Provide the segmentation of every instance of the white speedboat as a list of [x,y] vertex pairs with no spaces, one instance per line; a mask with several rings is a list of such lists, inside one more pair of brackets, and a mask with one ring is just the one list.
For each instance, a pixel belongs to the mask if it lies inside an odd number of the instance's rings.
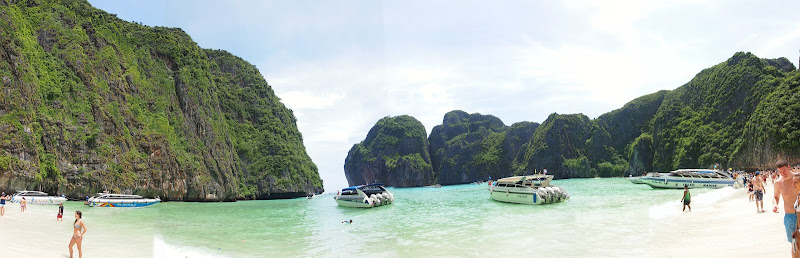
[[550,185],[553,175],[530,175],[528,176],[518,176],[499,179],[496,183],[490,190],[490,197],[494,200],[504,202],[526,204],[545,204],[562,202],[568,200],[570,196],[566,190],[560,187]]
[[654,188],[662,188],[681,189],[685,186],[689,188],[720,188],[728,186],[733,186],[735,181],[731,176],[718,170],[706,169],[681,169],[666,173],[652,173],[640,178],[644,183]]
[[99,193],[94,196],[88,199],[85,204],[92,207],[146,207],[155,204],[159,203],[161,201],[158,197],[154,199],[147,198],[137,195],[111,194],[104,193]]
[[24,198],[28,204],[42,204],[46,205],[50,204],[57,205],[63,203],[67,200],[65,197],[51,196],[44,192],[38,191],[19,191],[12,196],[11,202],[18,203]]
[[339,206],[345,207],[370,208],[390,204],[394,202],[394,195],[384,188],[382,184],[371,184],[369,185],[364,185],[345,188],[338,194],[334,198]]

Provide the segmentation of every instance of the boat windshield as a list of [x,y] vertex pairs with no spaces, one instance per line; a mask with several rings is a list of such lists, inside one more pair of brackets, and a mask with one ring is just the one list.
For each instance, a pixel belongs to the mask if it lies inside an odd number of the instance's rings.
[[140,196],[136,195],[106,195],[99,198],[106,199],[144,199]]
[[381,193],[386,192],[386,190],[383,186],[379,185],[368,185],[361,188],[361,189],[365,194],[369,195],[373,194],[377,194]]
[[358,195],[357,191],[354,189],[344,189],[341,193],[341,195]]

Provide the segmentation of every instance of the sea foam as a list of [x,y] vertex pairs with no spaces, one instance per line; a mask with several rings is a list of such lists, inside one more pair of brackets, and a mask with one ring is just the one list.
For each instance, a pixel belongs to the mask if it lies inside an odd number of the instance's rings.
[[[691,205],[694,207],[710,207],[722,201],[732,198],[737,191],[738,190],[731,187],[723,187],[725,188],[718,189],[708,192],[696,195],[691,197]],[[677,215],[678,214],[682,213],[682,206],[683,204],[680,198],[676,198],[675,201],[669,201],[661,204],[655,205],[649,208],[649,217],[652,219],[659,219]]]

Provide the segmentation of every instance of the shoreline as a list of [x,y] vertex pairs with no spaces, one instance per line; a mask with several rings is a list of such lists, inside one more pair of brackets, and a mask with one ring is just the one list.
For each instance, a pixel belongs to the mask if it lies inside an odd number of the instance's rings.
[[[693,212],[681,212],[681,204],[676,196],[674,201],[654,203],[643,210],[623,214],[625,223],[597,220],[591,215],[575,217],[576,227],[565,225],[554,227],[584,230],[579,228],[589,226],[600,235],[585,235],[586,239],[562,239],[562,244],[552,241],[550,247],[537,247],[542,254],[586,257],[607,256],[692,257],[709,256],[749,256],[770,257],[787,256],[790,247],[783,229],[783,213],[771,213],[772,203],[770,198],[765,198],[765,213],[756,213],[753,202],[748,201],[746,189],[724,188],[706,191],[696,191],[692,197]],[[84,219],[89,230],[85,238],[84,253],[87,257],[103,256],[108,257],[218,257],[231,250],[230,245],[220,251],[216,246],[208,247],[201,243],[181,241],[170,243],[176,239],[160,232],[164,225],[177,226],[187,222],[159,224],[132,227],[126,214],[154,213],[148,216],[135,216],[144,221],[157,221],[163,218],[158,209],[145,208],[129,209],[89,208],[75,202],[65,204],[64,222],[55,222],[55,205],[29,205],[29,210],[20,214],[18,204],[6,205],[6,215],[0,218],[0,242],[11,243],[3,248],[3,253],[13,257],[68,257],[67,245],[72,232],[72,215],[76,209],[84,211]],[[628,239],[639,239],[626,243],[615,243],[615,236],[602,233],[603,226],[624,227]],[[493,252],[489,250],[462,249],[466,254],[473,253],[520,255],[501,248]],[[432,256],[437,248],[430,246],[425,246],[404,251],[397,249],[395,254],[425,252]],[[594,240],[593,249],[572,250],[588,239]],[[32,246],[24,243],[18,239],[38,239]],[[566,206],[553,206],[541,212],[553,212]],[[772,185],[768,183],[765,197],[772,197]],[[501,247],[509,244],[501,241],[489,245]],[[507,206],[512,209],[531,210],[520,206]],[[359,213],[361,210],[343,210],[344,213]],[[345,254],[342,250],[334,249],[327,252]],[[603,213],[604,217],[614,217],[613,213]],[[641,194],[656,190],[641,189]],[[527,255],[535,250],[523,250]],[[631,218],[627,214],[641,214]],[[394,209],[408,204],[400,203]],[[464,244],[457,241],[449,245]],[[674,190],[677,196],[681,190]],[[512,234],[524,233],[518,230]],[[526,216],[516,215],[521,219]]]

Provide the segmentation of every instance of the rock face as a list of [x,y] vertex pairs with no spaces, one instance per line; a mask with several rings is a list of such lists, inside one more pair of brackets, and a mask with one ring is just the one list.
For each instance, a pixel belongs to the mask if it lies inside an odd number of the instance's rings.
[[405,187],[421,186],[433,184],[434,179],[430,156],[428,152],[428,142],[425,129],[421,122],[410,116],[398,116],[396,117],[386,117],[378,121],[370,130],[365,140],[353,146],[346,157],[344,168],[346,177],[350,186],[374,183],[382,183],[388,186]]
[[431,145],[430,151],[433,156],[433,164],[434,170],[440,184],[455,184],[485,180],[490,177],[505,174],[510,167],[510,163],[503,154],[507,152],[503,145],[506,135],[506,126],[499,118],[489,115],[471,114],[461,111],[451,111],[444,116],[443,124],[433,128],[429,138]]
[[434,127],[429,137],[434,181],[441,184],[459,184],[494,178],[538,172],[546,169],[557,178],[628,176],[654,171],[668,171],[681,168],[712,168],[717,164],[722,168],[732,167],[749,170],[771,168],[777,159],[784,159],[795,165],[800,162],[800,73],[786,58],[772,59],[761,59],[749,53],[740,52],[724,62],[702,71],[686,84],[671,91],[661,91],[634,99],[621,108],[604,114],[593,120],[581,114],[552,114],[541,124],[521,122],[508,127],[495,116],[453,111],[446,114],[441,125]]
[[7,192],[36,189],[77,198],[103,190],[152,196],[158,195],[167,200],[202,201],[231,201],[237,199],[287,198],[322,192],[322,184],[316,167],[306,153],[292,112],[282,104],[255,67],[225,51],[202,49],[184,32],[178,28],[149,27],[123,21],[82,1],[47,2],[39,1],[1,1],[0,6],[0,149],[0,190]]
[[[668,91],[660,91],[655,93],[643,96],[635,99],[626,104],[621,108],[604,114],[593,120],[590,138],[586,145],[587,149],[586,155],[589,159],[596,175],[604,177],[615,176],[627,176],[630,172],[628,161],[630,153],[630,144],[644,133],[650,132],[652,128],[651,123],[652,118],[661,105]],[[652,169],[652,165],[647,165],[648,171]],[[652,157],[652,153],[648,154]]]
[[753,168],[764,168],[773,167],[776,160],[783,159],[793,164],[800,164],[800,115],[800,73],[795,72],[792,76],[783,81],[774,92],[761,101],[745,126],[741,143],[733,152],[733,161],[731,166]]
[[536,130],[525,155],[526,166],[522,174],[529,174],[547,169],[549,174],[553,174],[556,179],[564,178],[587,177],[592,176],[587,159],[585,155],[585,143],[589,136],[589,131],[591,127],[591,120],[583,114],[561,115],[553,113]]

